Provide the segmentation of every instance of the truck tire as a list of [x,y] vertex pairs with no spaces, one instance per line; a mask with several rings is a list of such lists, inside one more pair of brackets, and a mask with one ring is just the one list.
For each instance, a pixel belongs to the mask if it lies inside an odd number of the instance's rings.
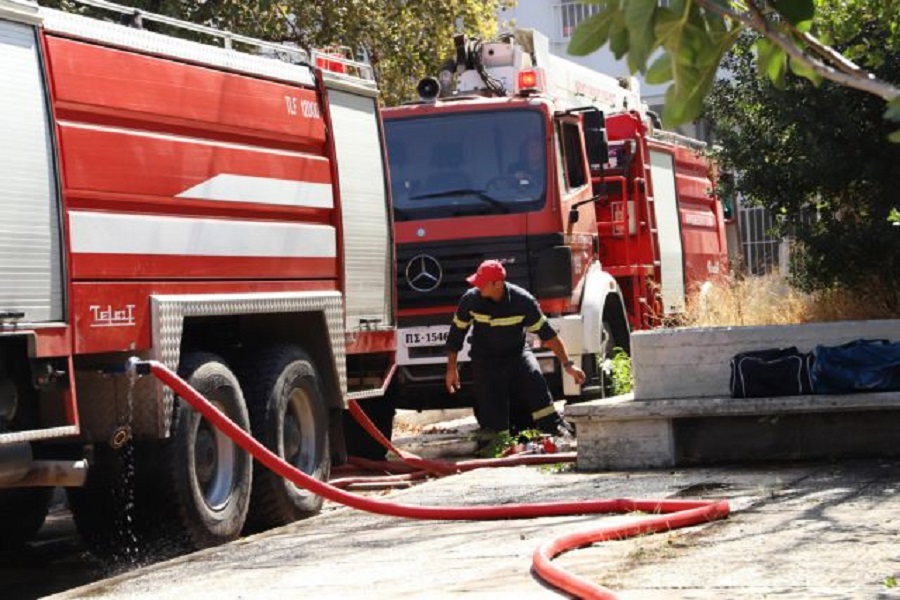
[[[162,477],[167,478],[172,511],[168,515],[175,530],[183,532],[190,550],[210,547],[236,539],[242,531],[249,507],[252,478],[252,458],[180,398],[176,398],[170,436],[162,445],[160,453]],[[242,429],[250,431],[248,412],[238,379],[217,355],[192,351],[183,357],[178,372],[188,383]]]
[[582,356],[582,368],[587,378],[582,388],[582,395],[575,401],[580,401],[609,396],[612,392],[612,385],[611,378],[602,372],[602,362],[611,357],[612,351],[617,345],[613,329],[609,323],[604,320],[600,334],[605,342],[601,346],[600,352],[592,354],[586,354]]
[[0,556],[13,554],[34,537],[44,523],[52,496],[53,488],[47,487],[17,488],[0,490]]
[[[293,345],[277,345],[248,355],[248,359],[242,362],[241,379],[245,386],[250,414],[251,430],[255,438],[273,452],[301,471],[320,481],[328,481],[331,468],[328,415],[315,366],[307,353]],[[245,530],[249,533],[284,525],[318,513],[323,503],[323,498],[279,476],[258,462],[254,462],[253,482],[250,509]]]

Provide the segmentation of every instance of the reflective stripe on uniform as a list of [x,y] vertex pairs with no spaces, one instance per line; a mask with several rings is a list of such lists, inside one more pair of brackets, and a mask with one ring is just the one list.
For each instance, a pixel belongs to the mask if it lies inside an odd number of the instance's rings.
[[513,326],[521,324],[524,319],[524,314],[519,316],[515,316],[492,319],[490,321],[490,326]]
[[492,327],[499,326],[513,326],[521,324],[524,320],[524,315],[505,317],[491,318],[490,315],[480,313],[470,312],[470,314],[476,322],[484,324]]
[[540,419],[555,413],[555,408],[552,404],[545,407],[536,411],[532,412],[532,419],[536,421]]
[[452,322],[457,328],[462,329],[467,329],[471,325],[472,321],[464,321],[460,319],[455,315],[454,316]]
[[541,329],[541,328],[547,320],[546,316],[542,316],[536,323],[532,325],[527,327],[526,330],[530,333],[534,333]]

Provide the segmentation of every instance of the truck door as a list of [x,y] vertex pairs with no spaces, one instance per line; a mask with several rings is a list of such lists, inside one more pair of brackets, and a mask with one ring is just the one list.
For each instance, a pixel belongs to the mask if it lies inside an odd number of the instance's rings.
[[671,154],[650,149],[651,181],[657,221],[661,268],[661,294],[665,316],[683,312],[685,308],[685,286],[682,237],[676,191],[674,158]]
[[42,72],[35,27],[0,19],[0,68],[4,81],[0,95],[0,233],[0,312],[20,316],[24,323],[59,321],[63,319],[64,295],[59,208],[54,155],[44,77]]
[[346,319],[348,332],[375,326],[380,329],[393,326],[393,243],[388,212],[389,208],[379,120],[376,98],[332,88],[326,79],[337,159],[342,208],[346,294]]

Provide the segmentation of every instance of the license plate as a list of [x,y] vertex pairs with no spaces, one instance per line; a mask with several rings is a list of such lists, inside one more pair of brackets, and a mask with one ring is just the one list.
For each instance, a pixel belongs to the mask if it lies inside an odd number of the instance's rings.
[[435,326],[431,327],[420,327],[400,330],[400,338],[403,344],[407,347],[440,346],[446,344],[449,326]]

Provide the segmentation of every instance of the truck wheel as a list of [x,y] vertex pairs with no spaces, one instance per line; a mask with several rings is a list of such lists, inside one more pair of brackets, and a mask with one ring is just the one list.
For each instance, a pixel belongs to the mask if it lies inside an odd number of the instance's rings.
[[[251,457],[237,446],[223,433],[181,399],[176,399],[170,437],[163,445],[160,453],[162,472],[169,480],[173,513],[170,517],[176,529],[183,532],[190,547],[196,549],[213,546],[236,539],[240,534],[245,522],[249,504],[252,474]],[[178,374],[243,430],[250,431],[247,409],[238,379],[219,357],[208,353],[192,352],[183,357]]]
[[7,555],[17,551],[26,543],[32,539],[44,523],[52,496],[53,488],[47,487],[37,488],[17,488],[0,490],[0,555]]
[[612,394],[612,385],[611,378],[602,372],[602,362],[611,357],[613,348],[617,345],[613,330],[608,322],[603,321],[600,334],[602,341],[599,352],[592,354],[586,354],[582,356],[582,366],[587,378],[585,383],[582,387],[582,393],[579,400],[584,400],[601,397],[606,397]]
[[[299,470],[320,481],[327,481],[331,468],[328,415],[319,383],[319,377],[311,359],[302,349],[292,345],[278,345],[252,354],[252,358],[244,362],[241,373],[247,392],[251,426],[254,437],[269,449]],[[316,513],[321,509],[323,498],[279,476],[259,463],[254,461],[252,495],[246,531],[255,532],[287,524]]]

